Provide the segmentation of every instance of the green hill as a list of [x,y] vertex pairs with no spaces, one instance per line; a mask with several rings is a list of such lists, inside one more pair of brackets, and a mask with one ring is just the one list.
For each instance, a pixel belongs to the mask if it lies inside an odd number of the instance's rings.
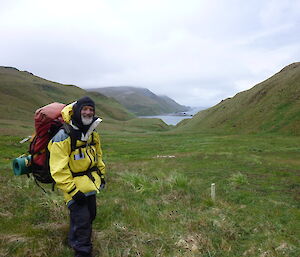
[[36,76],[31,73],[24,71],[19,71],[18,69],[11,67],[4,67],[0,66],[0,118],[1,132],[6,129],[7,130],[17,125],[22,121],[22,126],[26,126],[30,127],[32,123],[33,115],[36,109],[51,102],[58,101],[56,102],[69,103],[85,95],[87,95],[93,98],[96,104],[97,115],[111,121],[117,120],[124,121],[134,118],[134,115],[130,113],[121,105],[118,102],[99,93],[93,92],[88,92],[74,85],[66,85],[53,82]]
[[248,90],[239,93],[233,97],[222,101],[213,107],[200,112],[191,119],[182,121],[178,126],[178,130],[192,130],[206,132],[246,133],[269,132],[278,132],[297,135],[300,135],[300,61],[289,65],[268,79]]
[[102,94],[115,99],[133,113],[139,116],[153,115],[157,115],[176,112],[187,111],[190,107],[180,105],[176,102],[170,98],[166,96],[158,96],[149,90],[145,88],[140,88],[132,87],[123,86],[119,87],[110,87],[91,89],[87,89],[90,91],[100,92]]

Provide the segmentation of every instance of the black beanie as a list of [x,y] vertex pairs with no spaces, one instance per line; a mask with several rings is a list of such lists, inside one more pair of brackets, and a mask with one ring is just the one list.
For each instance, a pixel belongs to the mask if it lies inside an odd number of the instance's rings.
[[80,98],[75,104],[73,107],[73,112],[76,108],[76,112],[77,110],[81,111],[81,109],[85,106],[92,106],[95,110],[95,104],[93,100],[89,97],[87,96],[83,96],[85,97]]
[[89,97],[87,96],[85,96],[81,98],[73,105],[73,110],[72,121],[74,125],[75,125],[85,133],[89,127],[89,125],[83,125],[81,118],[81,111],[84,106],[90,106],[94,108],[95,111],[95,104],[93,100]]

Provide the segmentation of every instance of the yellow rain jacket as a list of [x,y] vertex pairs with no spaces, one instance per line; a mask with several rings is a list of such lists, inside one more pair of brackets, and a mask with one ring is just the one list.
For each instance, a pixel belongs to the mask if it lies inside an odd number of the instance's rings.
[[[105,165],[102,160],[102,153],[99,134],[94,130],[101,121],[100,117],[91,124],[89,131],[80,139],[76,141],[76,147],[81,147],[72,152],[71,151],[71,137],[62,129],[49,141],[48,148],[50,153],[50,157],[49,161],[51,174],[56,183],[56,186],[63,191],[66,203],[70,202],[72,198],[79,190],[87,195],[98,193],[101,185],[101,180],[100,176],[104,176],[105,172]],[[66,123],[71,123],[72,108],[73,104],[70,104],[63,109],[61,113],[63,118]],[[76,176],[76,173],[85,171],[93,167],[99,169],[91,172],[92,178],[85,175]]]

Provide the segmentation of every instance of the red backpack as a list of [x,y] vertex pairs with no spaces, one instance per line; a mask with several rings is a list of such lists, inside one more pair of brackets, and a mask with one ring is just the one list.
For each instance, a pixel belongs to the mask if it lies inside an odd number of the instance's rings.
[[35,123],[35,134],[30,144],[29,148],[29,152],[32,157],[31,162],[30,169],[35,179],[40,182],[45,183],[55,183],[50,173],[49,162],[49,152],[47,147],[49,142],[53,136],[57,133],[62,126],[64,122],[61,113],[62,109],[67,105],[55,102],[38,109],[35,113],[34,117]]

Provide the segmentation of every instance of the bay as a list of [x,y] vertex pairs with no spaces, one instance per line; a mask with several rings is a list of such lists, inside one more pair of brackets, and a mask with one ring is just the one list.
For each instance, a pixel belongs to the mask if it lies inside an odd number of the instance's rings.
[[178,124],[181,120],[185,119],[189,119],[193,117],[196,113],[207,108],[202,107],[194,107],[189,111],[177,113],[166,114],[162,115],[148,116],[139,116],[139,118],[156,118],[160,119],[168,125],[174,125]]

